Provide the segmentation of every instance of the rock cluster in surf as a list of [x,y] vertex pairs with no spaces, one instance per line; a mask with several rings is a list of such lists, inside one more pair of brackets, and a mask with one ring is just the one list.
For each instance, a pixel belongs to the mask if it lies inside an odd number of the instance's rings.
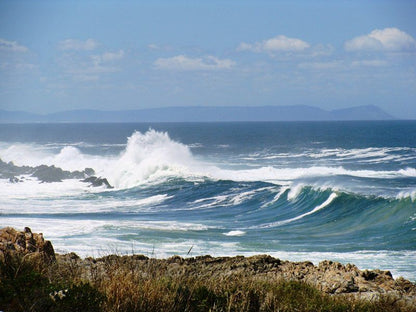
[[12,162],[5,162],[0,159],[0,179],[7,179],[11,182],[14,183],[22,182],[24,178],[21,176],[28,175],[36,178],[43,183],[60,182],[67,179],[78,179],[95,187],[100,186],[104,186],[107,188],[112,188],[109,182],[104,178],[94,176],[96,172],[91,168],[86,168],[82,171],[68,171],[58,167],[43,165],[33,167],[29,166],[17,166]]

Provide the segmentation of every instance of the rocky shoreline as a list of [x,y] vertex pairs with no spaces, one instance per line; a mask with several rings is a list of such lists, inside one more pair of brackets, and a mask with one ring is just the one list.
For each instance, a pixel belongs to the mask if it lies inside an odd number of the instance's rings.
[[92,281],[98,277],[111,280],[111,275],[108,270],[108,264],[117,263],[131,267],[141,274],[148,274],[149,266],[160,275],[173,277],[180,276],[194,277],[200,280],[213,279],[220,283],[235,279],[252,279],[270,282],[280,280],[299,281],[304,282],[331,296],[347,296],[359,299],[374,301],[386,294],[408,307],[416,307],[416,285],[401,277],[394,279],[389,271],[375,270],[359,270],[353,263],[345,265],[327,260],[321,262],[317,265],[307,261],[303,262],[293,262],[280,260],[267,255],[224,257],[203,256],[187,258],[176,256],[166,259],[155,259],[140,255],[125,256],[111,255],[100,258],[88,258],[82,259],[73,253],[63,255],[55,254],[52,244],[43,238],[42,234],[32,233],[29,228],[19,231],[12,228],[2,228],[0,232],[0,261],[4,261],[4,253],[21,254],[48,262],[53,263],[58,266],[69,266],[75,268],[80,280],[87,281]]

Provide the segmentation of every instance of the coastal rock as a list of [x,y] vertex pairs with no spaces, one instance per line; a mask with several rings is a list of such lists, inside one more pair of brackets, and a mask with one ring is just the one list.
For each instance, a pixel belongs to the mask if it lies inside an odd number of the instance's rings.
[[105,186],[107,188],[111,189],[114,187],[110,185],[110,184],[106,178],[97,177],[93,176],[90,176],[90,177],[83,179],[82,182],[89,183],[90,183],[90,186],[97,187],[101,186]]
[[38,179],[39,181],[47,183],[54,182],[61,182],[66,179],[84,179],[95,174],[94,170],[90,168],[86,168],[82,171],[67,171],[62,169],[58,167],[53,166],[42,165],[34,167],[26,166],[17,166],[12,162],[5,162],[0,159],[0,178],[7,179],[12,183],[22,182],[23,181],[16,176],[29,175]]
[[62,169],[58,167],[53,166],[39,165],[41,166],[34,167],[31,176],[35,177],[39,180],[43,182],[61,182],[66,179],[82,179],[88,176],[89,174],[94,173],[91,168],[87,168],[83,171],[67,171]]
[[25,255],[41,255],[45,259],[56,260],[55,265],[69,268],[71,272],[84,281],[105,280],[111,280],[112,276],[118,272],[126,272],[140,276],[156,275],[179,279],[184,276],[198,280],[214,279],[220,284],[232,280],[236,281],[253,280],[268,282],[275,282],[281,280],[303,281],[332,296],[344,296],[367,300],[376,300],[385,294],[406,306],[416,306],[416,285],[401,277],[394,279],[389,271],[375,270],[359,270],[354,264],[344,264],[327,260],[323,261],[316,265],[309,261],[299,262],[284,261],[267,255],[224,257],[201,256],[185,258],[178,256],[174,256],[167,259],[155,259],[140,255],[125,256],[111,255],[100,258],[89,258],[83,259],[74,253],[63,255],[55,255],[53,247],[49,241],[45,241],[42,234],[33,233],[28,227],[21,232],[9,227],[0,229],[0,262],[4,253],[19,253]]
[[5,162],[0,159],[0,178],[5,179],[9,179],[10,182],[17,182],[16,177],[16,176],[21,175],[27,173],[30,169],[30,167],[25,166],[21,167],[17,166],[12,162],[8,162],[8,163]]
[[56,259],[54,249],[50,241],[44,239],[42,233],[32,233],[31,228],[25,227],[23,231],[18,231],[11,227],[7,227],[0,230],[0,258],[1,260],[6,252],[25,255],[29,254],[32,256],[39,256],[47,260],[53,261]]

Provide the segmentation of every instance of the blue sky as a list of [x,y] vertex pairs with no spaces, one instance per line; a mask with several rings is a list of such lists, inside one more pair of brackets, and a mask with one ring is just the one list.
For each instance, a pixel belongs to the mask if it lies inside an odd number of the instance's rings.
[[330,109],[361,105],[377,105],[393,115],[403,118],[416,118],[416,1],[255,1],[241,0],[215,1],[36,1],[2,0],[0,4],[0,109],[45,113],[74,109],[94,109],[109,110],[175,106],[294,105],[304,104]]

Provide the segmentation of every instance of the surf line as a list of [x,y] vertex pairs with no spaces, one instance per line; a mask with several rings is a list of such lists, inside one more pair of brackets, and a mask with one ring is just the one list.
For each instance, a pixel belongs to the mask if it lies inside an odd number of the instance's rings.
[[290,219],[265,224],[259,227],[260,228],[265,228],[276,227],[287,224],[300,219],[304,218],[304,217],[312,214],[324,208],[330,204],[331,204],[333,200],[337,197],[337,194],[334,192],[330,194],[330,195],[325,202],[317,206],[312,210],[308,212]]

